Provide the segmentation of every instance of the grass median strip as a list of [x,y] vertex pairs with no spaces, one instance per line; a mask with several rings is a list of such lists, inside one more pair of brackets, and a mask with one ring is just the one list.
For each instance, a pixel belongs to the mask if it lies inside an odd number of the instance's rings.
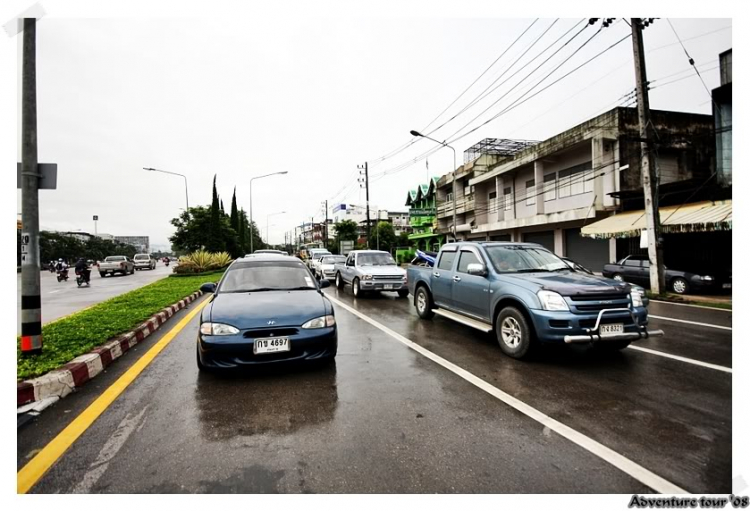
[[43,342],[43,352],[39,355],[28,357],[22,356],[20,350],[20,339],[17,339],[17,376],[19,380],[40,376],[65,364],[116,336],[132,329],[163,309],[175,303],[198,290],[203,282],[218,281],[223,272],[217,272],[213,274],[180,278],[164,278],[138,289],[118,296],[66,317],[43,326],[42,330]]

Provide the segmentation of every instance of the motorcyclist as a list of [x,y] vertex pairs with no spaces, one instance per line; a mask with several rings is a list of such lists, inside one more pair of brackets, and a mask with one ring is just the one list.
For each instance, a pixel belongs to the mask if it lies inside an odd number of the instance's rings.
[[75,266],[75,272],[77,275],[81,275],[87,284],[90,280],[90,274],[91,272],[88,266],[87,261],[83,258],[79,258]]

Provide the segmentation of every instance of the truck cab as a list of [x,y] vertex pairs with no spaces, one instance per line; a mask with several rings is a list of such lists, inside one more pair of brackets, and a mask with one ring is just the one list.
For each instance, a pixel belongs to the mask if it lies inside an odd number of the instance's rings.
[[537,343],[594,343],[614,349],[624,349],[632,341],[651,336],[664,335],[660,330],[647,331],[648,315],[640,293],[633,292],[629,284],[577,271],[554,254],[537,244],[501,242],[461,242],[444,245],[438,254],[433,266],[409,266],[408,283],[419,317],[428,319],[437,314],[486,332],[494,332],[503,351],[513,358],[524,358]]

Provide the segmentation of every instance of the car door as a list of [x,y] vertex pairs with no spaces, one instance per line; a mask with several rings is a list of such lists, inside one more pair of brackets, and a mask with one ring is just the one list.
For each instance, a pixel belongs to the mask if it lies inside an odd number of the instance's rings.
[[345,282],[351,282],[355,266],[355,254],[349,254],[343,271],[342,276]]
[[481,264],[486,268],[486,263],[477,250],[471,247],[462,247],[459,252],[458,261],[453,277],[452,295],[454,308],[461,312],[488,321],[489,319],[489,279],[485,276],[468,274],[468,264]]
[[456,247],[447,247],[442,250],[436,263],[432,270],[431,287],[434,302],[438,305],[452,308],[453,304],[452,295],[454,268],[458,254]]

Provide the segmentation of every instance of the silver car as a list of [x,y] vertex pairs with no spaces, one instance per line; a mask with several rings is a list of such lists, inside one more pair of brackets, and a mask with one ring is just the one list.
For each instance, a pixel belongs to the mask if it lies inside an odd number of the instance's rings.
[[393,258],[388,252],[373,250],[357,250],[349,253],[346,262],[335,264],[335,281],[337,288],[341,289],[349,283],[356,298],[367,292],[394,291],[402,298],[408,296],[408,291],[406,271],[398,266]]

